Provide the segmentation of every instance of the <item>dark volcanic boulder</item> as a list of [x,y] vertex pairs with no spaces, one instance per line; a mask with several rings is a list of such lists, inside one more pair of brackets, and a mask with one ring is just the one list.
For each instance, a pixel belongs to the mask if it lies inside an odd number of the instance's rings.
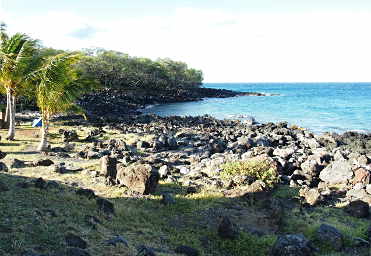
[[10,162],[10,168],[22,168],[26,167],[26,165],[24,161],[20,160],[14,158],[14,160],[13,158]]
[[65,236],[65,239],[67,246],[73,247],[77,247],[82,249],[86,249],[87,247],[87,242],[80,237],[71,233],[70,233]]
[[101,171],[100,171],[103,176],[108,177],[115,179],[116,179],[117,171],[117,159],[106,155],[107,156],[103,156],[100,161],[101,161]]
[[293,234],[291,235],[286,235],[278,237],[277,241],[275,243],[272,248],[271,252],[271,256],[310,256],[314,255],[315,250],[311,245],[310,241],[305,238],[302,234]]
[[0,163],[0,171],[5,172],[9,171],[8,170],[8,168],[5,163],[1,162]]
[[54,162],[52,160],[48,159],[38,159],[39,160],[35,160],[33,163],[34,166],[50,166],[54,164]]
[[74,130],[69,130],[71,131],[60,129],[58,133],[62,135],[62,138],[63,142],[67,142],[78,141],[78,135],[76,131]]
[[234,223],[232,223],[230,219],[227,217],[223,217],[223,218],[218,228],[218,234],[221,238],[226,239],[234,239],[238,237],[239,233],[237,228]]
[[153,167],[147,164],[138,164],[127,167],[123,166],[124,165],[119,165],[117,175],[117,179],[120,183],[124,185],[133,191],[142,194],[149,194],[154,193],[157,187],[159,179],[159,173],[154,171]]
[[0,151],[0,159],[1,159],[5,158],[7,154],[4,152]]
[[138,141],[137,144],[137,148],[140,149],[145,149],[150,148],[151,145],[147,142],[145,141]]
[[340,231],[335,228],[331,226],[326,224],[322,224],[318,229],[316,233],[316,237],[319,242],[334,249],[334,250],[339,251],[343,248],[343,242],[344,238],[342,233],[340,233]]
[[360,200],[356,200],[349,203],[345,209],[351,216],[359,218],[367,218],[369,215],[369,207],[368,203],[365,202]]

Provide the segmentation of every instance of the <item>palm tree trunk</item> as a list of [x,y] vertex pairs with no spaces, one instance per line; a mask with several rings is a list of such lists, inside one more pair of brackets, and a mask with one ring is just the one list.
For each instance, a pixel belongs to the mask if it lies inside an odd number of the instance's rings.
[[7,90],[7,94],[6,92],[7,98],[7,102],[5,115],[4,122],[5,123],[9,122],[10,112],[10,107],[11,95],[10,90]]
[[10,109],[9,120],[9,126],[7,140],[14,140],[15,134],[15,114],[16,110],[15,105],[15,95],[10,92],[10,104],[9,111]]
[[48,149],[48,135],[49,123],[49,119],[48,115],[43,114],[42,117],[41,137],[41,140],[39,145],[37,149],[39,151],[47,151]]

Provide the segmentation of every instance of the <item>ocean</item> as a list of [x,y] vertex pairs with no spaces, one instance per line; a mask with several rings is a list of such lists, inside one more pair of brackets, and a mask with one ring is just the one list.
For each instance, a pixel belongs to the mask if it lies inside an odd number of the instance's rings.
[[154,113],[162,116],[179,115],[183,116],[210,115],[220,119],[246,119],[253,117],[257,121],[261,123],[270,122],[287,121],[290,125],[295,125],[309,129],[315,133],[332,132],[342,133],[346,131],[371,132],[371,83],[207,83],[202,86],[210,88],[226,89],[244,92],[259,92],[269,94],[279,94],[276,96],[245,96],[229,98],[209,98],[202,101],[159,105],[152,106],[142,111],[145,113]]

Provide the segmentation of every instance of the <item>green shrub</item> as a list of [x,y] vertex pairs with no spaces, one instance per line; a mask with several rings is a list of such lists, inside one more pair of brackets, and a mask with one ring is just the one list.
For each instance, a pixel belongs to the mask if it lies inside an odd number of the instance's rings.
[[261,180],[267,185],[271,187],[278,181],[278,174],[276,169],[269,160],[262,160],[250,159],[252,160],[244,161],[230,162],[225,164],[221,166],[222,170],[220,174],[221,178],[227,180],[233,179],[233,177],[240,175],[251,177],[255,180]]

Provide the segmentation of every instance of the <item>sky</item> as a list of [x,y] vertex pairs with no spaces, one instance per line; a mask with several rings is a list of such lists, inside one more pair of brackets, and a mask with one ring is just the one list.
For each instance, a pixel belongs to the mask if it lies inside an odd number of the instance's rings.
[[152,58],[169,58],[186,62],[189,66],[203,71],[205,82],[371,82],[371,0],[0,0],[0,20],[6,23],[10,33],[23,32],[42,41],[44,46],[71,50],[96,47],[124,52],[130,55]]

